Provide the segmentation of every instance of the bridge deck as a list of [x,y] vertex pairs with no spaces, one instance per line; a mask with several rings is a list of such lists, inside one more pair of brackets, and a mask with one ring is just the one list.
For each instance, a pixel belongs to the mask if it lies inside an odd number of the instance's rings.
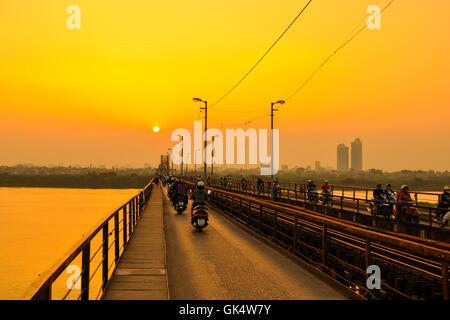
[[160,186],[155,186],[147,207],[143,213],[116,269],[106,289],[103,299],[108,300],[165,300],[169,298],[168,288],[164,231],[162,195]]

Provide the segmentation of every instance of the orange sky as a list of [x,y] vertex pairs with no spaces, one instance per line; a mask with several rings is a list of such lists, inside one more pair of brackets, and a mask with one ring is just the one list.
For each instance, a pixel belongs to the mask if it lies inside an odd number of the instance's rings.
[[[191,98],[197,96],[213,102],[232,86],[264,52],[307,2],[290,0],[264,1],[249,0],[209,1],[204,0],[174,1],[39,0],[31,1],[2,0],[0,4],[0,111],[3,117],[0,129],[1,164],[31,163],[40,164],[93,164],[142,166],[146,162],[157,163],[161,153],[171,146],[170,133],[176,128],[192,129],[200,105],[192,103]],[[331,60],[300,93],[280,109],[275,122],[280,131],[281,150],[280,163],[305,166],[321,159],[323,165],[336,166],[336,146],[360,137],[364,144],[364,168],[450,170],[449,126],[450,42],[449,1],[440,1],[396,0],[382,16],[382,30],[366,30]],[[367,7],[379,0],[314,0],[304,14],[258,67],[232,94],[210,111],[210,127],[227,128],[222,123],[244,122],[269,110],[271,101],[287,98],[348,35],[364,17]],[[81,30],[68,30],[66,9],[71,3],[81,7]],[[266,128],[270,123],[268,117],[251,123],[256,128]],[[150,129],[156,124],[162,128],[158,135]]]

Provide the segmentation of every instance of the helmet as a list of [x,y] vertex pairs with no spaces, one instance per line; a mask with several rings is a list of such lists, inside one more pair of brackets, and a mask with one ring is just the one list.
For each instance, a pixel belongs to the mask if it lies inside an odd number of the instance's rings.
[[199,181],[197,184],[197,188],[202,189],[204,188],[204,182],[203,181]]
[[387,188],[391,188],[391,184],[387,184],[386,187]]
[[310,179],[309,178],[308,183],[311,183],[313,181]]
[[405,189],[409,189],[410,188],[406,185],[402,185],[401,190]]
[[328,180],[325,180],[324,183],[328,183]]
[[445,186],[443,189],[448,191],[449,189],[450,191],[450,187],[449,186]]

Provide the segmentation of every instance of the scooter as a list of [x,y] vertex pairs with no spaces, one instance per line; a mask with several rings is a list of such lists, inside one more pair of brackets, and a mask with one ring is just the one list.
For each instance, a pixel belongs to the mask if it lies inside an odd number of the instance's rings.
[[202,229],[206,227],[208,224],[208,208],[204,205],[198,205],[194,207],[194,208],[191,215],[191,224],[200,232],[202,232]]
[[393,204],[384,196],[382,196],[378,201],[374,201],[370,202],[368,210],[372,215],[376,216],[380,215],[388,218],[394,215],[393,208]]
[[317,190],[316,189],[312,189],[308,191],[308,200],[311,202],[318,202],[319,200],[319,195]]
[[176,198],[174,205],[174,207],[178,214],[181,214],[186,210],[187,206],[187,201],[186,196],[179,194]]
[[322,205],[330,207],[332,207],[333,203],[333,201],[332,194],[330,189],[324,189],[321,195],[321,199]]
[[418,209],[414,206],[415,204],[413,200],[409,200],[411,201],[405,201],[402,206],[400,213],[399,213],[401,218],[405,221],[407,221],[415,223],[419,223],[419,214]]

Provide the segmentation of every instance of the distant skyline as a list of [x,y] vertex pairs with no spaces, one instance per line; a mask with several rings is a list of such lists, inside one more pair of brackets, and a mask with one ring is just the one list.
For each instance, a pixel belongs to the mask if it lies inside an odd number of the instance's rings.
[[[68,2],[41,1],[0,1],[0,12],[2,48],[0,52],[0,164],[10,165],[22,163],[75,165],[141,166],[145,163],[157,164],[161,154],[174,145],[170,140],[170,133],[177,128],[192,130],[194,120],[201,119],[200,105],[192,102],[192,97],[199,97],[213,103],[244,74],[279,35],[305,3],[292,0],[262,1],[143,1],[77,0],[82,19],[80,30],[68,30],[66,24]],[[426,7],[418,0],[396,1],[381,16],[381,30],[366,30],[329,61],[295,97],[280,107],[274,118],[275,128],[280,128],[280,165],[307,167],[320,159],[322,167],[336,167],[336,146],[343,142],[349,143],[359,136],[364,143],[364,169],[376,168],[389,171],[405,169],[450,171],[449,125],[450,107],[450,64],[444,63],[450,55],[450,26],[450,1],[436,1]],[[208,127],[221,129],[243,127],[246,120],[255,119],[247,128],[270,128],[270,103],[287,97],[345,40],[366,15],[367,6],[375,4],[373,0],[330,0],[313,2],[265,59],[240,86],[218,105],[208,111]],[[161,129],[158,133],[152,132],[155,125]],[[378,3],[383,7],[388,1]]]

